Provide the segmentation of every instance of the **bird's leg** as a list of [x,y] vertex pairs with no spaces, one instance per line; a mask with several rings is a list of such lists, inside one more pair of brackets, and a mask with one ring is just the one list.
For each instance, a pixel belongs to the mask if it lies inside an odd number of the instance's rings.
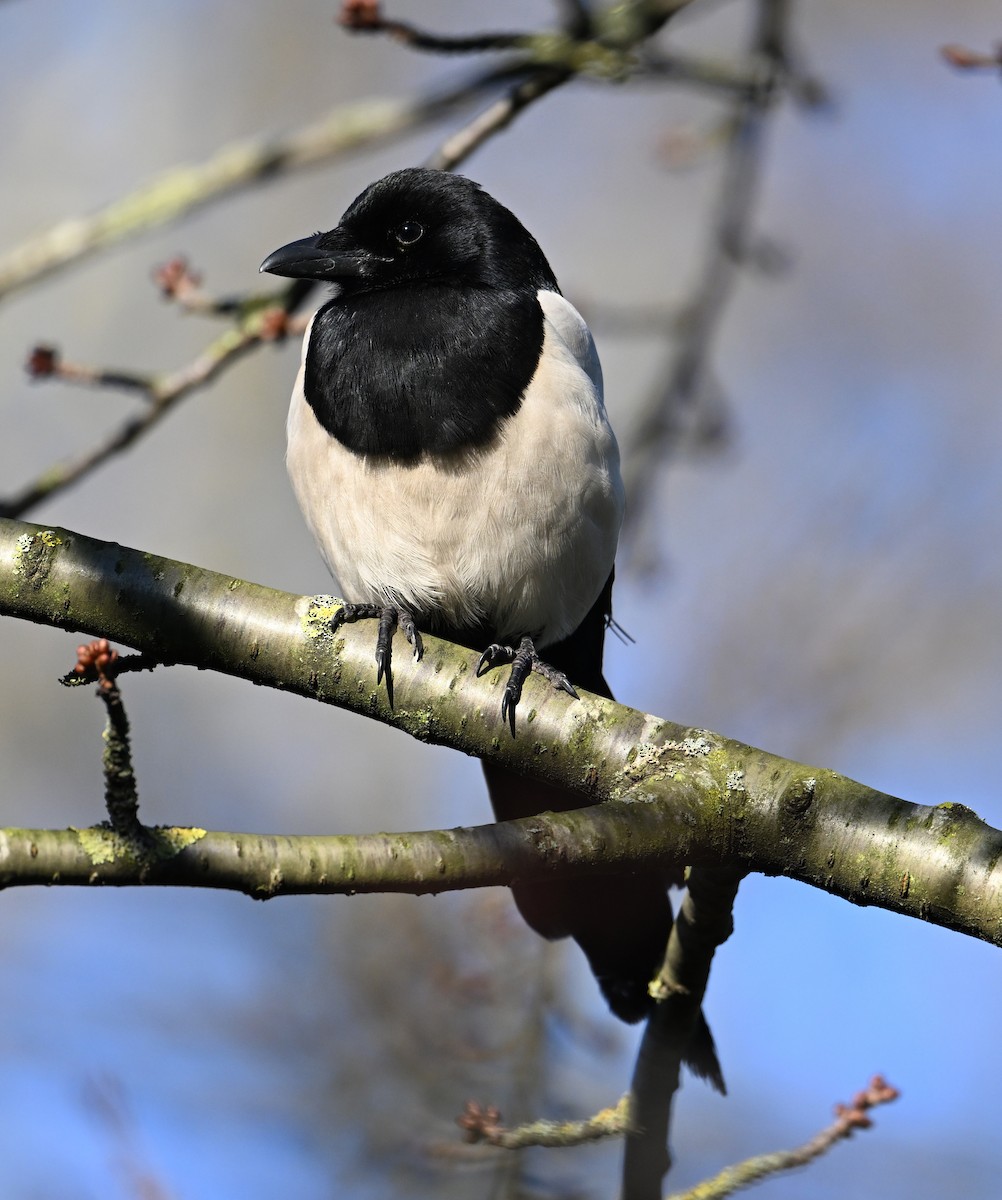
[[556,688],[577,699],[577,693],[565,673],[545,662],[539,657],[531,637],[525,635],[517,648],[494,642],[483,651],[476,672],[478,677],[494,666],[511,663],[511,671],[502,696],[501,717],[508,722],[513,737],[515,733],[515,714],[525,680],[532,671],[540,674]]
[[376,643],[375,658],[377,666],[377,686],[386,676],[387,690],[391,706],[393,702],[391,663],[393,633],[398,626],[412,646],[415,660],[420,660],[423,654],[423,643],[414,618],[409,611],[395,606],[374,604],[353,604],[345,603],[331,621],[331,629],[333,633],[343,624],[365,619],[378,618],[379,623]]

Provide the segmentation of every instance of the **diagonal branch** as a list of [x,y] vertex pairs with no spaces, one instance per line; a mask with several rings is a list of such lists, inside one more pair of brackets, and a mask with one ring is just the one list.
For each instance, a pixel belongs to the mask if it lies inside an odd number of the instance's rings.
[[874,1107],[895,1101],[901,1093],[879,1076],[874,1076],[867,1088],[856,1095],[850,1105],[835,1105],[836,1120],[804,1144],[794,1149],[759,1155],[727,1168],[714,1177],[703,1181],[694,1188],[683,1193],[673,1193],[667,1200],[721,1200],[762,1180],[780,1172],[805,1166],[828,1151],[836,1144],[851,1137],[854,1132],[872,1127],[873,1122],[868,1112]]
[[99,251],[176,220],[200,208],[227,199],[246,188],[269,182],[286,172],[325,165],[347,153],[405,135],[471,103],[509,77],[508,66],[481,72],[453,87],[414,100],[377,97],[338,106],[318,120],[284,136],[246,140],[225,146],[203,163],[179,165],[142,185],[130,194],[89,215],[70,218],[0,256],[0,298],[71,265]]
[[527,78],[514,85],[509,92],[459,130],[449,136],[425,165],[433,169],[453,170],[483,144],[512,123],[521,111],[556,88],[573,78],[573,73],[565,68],[550,67],[537,70]]
[[[43,373],[35,369],[34,374],[52,374],[73,382],[92,386],[117,387],[142,394],[146,407],[131,416],[94,446],[76,457],[51,466],[17,492],[0,499],[0,517],[20,517],[37,504],[76,483],[112,457],[126,450],[155,427],[188,396],[211,383],[224,371],[261,343],[300,328],[289,323],[285,309],[273,305],[250,310],[250,315],[218,337],[190,363],[163,377],[128,376],[122,373],[52,366]],[[43,354],[57,361],[53,351],[40,347],[32,354],[32,362]],[[287,297],[294,296],[294,288],[288,288]]]
[[[813,769],[706,731],[694,730],[585,693],[577,702],[532,678],[526,685],[517,738],[510,737],[499,717],[499,680],[475,677],[475,653],[428,636],[421,664],[402,654],[397,664],[394,709],[375,682],[371,630],[359,626],[329,631],[340,602],[328,596],[297,596],[73,533],[0,519],[0,614],[122,642],[152,657],[214,670],[362,713],[430,742],[443,744],[576,791],[596,806],[480,830],[350,839],[253,839],[257,852],[237,853],[248,840],[228,834],[201,837],[196,851],[205,870],[195,870],[183,854],[156,882],[224,886],[264,895],[301,891],[389,890],[427,892],[504,883],[539,871],[593,872],[676,862],[783,874],[859,904],[875,905],[1002,945],[1002,835],[962,805],[915,806],[824,769]],[[47,833],[41,854],[41,833],[11,833],[7,844],[24,882],[50,882],[56,861],[62,882],[152,882],[145,870],[118,862],[90,876],[80,856],[63,861],[76,835]]]
[[659,471],[677,442],[701,422],[713,436],[719,433],[719,417],[710,410],[718,400],[711,376],[712,348],[741,271],[752,257],[752,219],[764,162],[764,140],[770,118],[788,91],[805,97],[819,92],[794,70],[790,29],[790,0],[757,0],[747,59],[755,68],[741,85],[740,77],[730,79],[735,95],[729,120],[727,147],[715,220],[703,270],[683,313],[671,320],[679,335],[663,380],[648,400],[645,413],[632,432],[624,459],[629,465],[627,491],[631,498],[631,520],[635,527],[647,509]]

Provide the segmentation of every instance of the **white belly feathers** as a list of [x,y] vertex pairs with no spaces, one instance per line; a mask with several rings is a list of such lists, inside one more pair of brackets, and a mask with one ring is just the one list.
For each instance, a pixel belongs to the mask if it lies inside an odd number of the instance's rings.
[[425,627],[465,627],[485,620],[503,640],[530,633],[541,648],[574,632],[594,602],[612,569],[624,506],[618,451],[603,405],[601,372],[590,334],[576,310],[555,292],[538,293],[545,317],[544,352],[517,413],[504,423],[497,441],[464,457],[402,465],[351,453],[323,429],[303,397],[303,369],[297,378],[288,419],[288,469],[302,512],[347,601],[406,606]]

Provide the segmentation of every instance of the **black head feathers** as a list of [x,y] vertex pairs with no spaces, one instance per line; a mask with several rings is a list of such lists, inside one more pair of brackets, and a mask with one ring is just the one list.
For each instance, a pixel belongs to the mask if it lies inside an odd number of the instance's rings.
[[517,291],[558,290],[555,277],[537,242],[513,214],[469,178],[419,167],[394,172],[370,185],[349,207],[336,228],[281,248],[265,260],[260,269],[277,274],[337,282],[344,294],[431,283],[449,286],[480,287]]
[[261,270],[334,283],[334,296],[315,316],[307,350],[303,387],[305,398],[323,428],[350,451],[404,462],[481,450],[498,436],[505,421],[516,413],[537,367],[544,342],[544,319],[537,295],[542,290],[558,292],[557,282],[537,242],[513,214],[470,179],[424,168],[397,171],[373,183],[349,206],[337,228],[284,246],[266,259]]

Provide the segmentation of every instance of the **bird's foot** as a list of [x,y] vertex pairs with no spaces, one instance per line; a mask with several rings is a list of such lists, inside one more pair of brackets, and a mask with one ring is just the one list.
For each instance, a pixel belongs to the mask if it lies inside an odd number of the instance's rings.
[[527,636],[522,638],[518,648],[496,643],[489,645],[481,655],[476,671],[478,677],[493,667],[510,663],[511,671],[502,696],[501,718],[509,724],[513,737],[515,734],[515,714],[524,683],[529,674],[534,671],[545,678],[556,688],[565,692],[576,699],[578,695],[566,674],[540,659],[531,638]]
[[409,611],[395,606],[374,604],[353,604],[345,603],[331,621],[332,634],[343,624],[375,618],[379,621],[374,658],[377,665],[377,686],[385,675],[389,700],[392,708],[393,694],[391,664],[393,634],[396,628],[400,628],[413,648],[414,660],[419,661],[423,655],[423,643],[414,618]]

